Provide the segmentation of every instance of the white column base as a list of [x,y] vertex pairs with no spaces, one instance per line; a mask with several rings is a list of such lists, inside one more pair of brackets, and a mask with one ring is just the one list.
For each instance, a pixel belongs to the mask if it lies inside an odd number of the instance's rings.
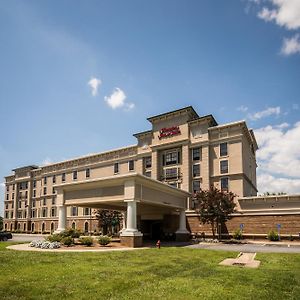
[[140,231],[132,229],[130,230],[131,229],[127,229],[123,231],[120,234],[120,236],[126,237],[126,236],[130,237],[135,236],[143,236],[143,235]]

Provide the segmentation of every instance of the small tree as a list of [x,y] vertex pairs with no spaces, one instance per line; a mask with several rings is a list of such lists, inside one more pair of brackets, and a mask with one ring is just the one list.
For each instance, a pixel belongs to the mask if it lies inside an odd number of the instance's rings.
[[236,204],[235,205],[234,199],[236,195],[232,192],[222,191],[212,185],[209,190],[201,190],[196,193],[195,206],[196,212],[198,212],[200,217],[201,222],[211,224],[213,238],[215,238],[216,229],[220,225],[225,222],[231,218],[230,214],[234,213]]
[[0,216],[0,232],[3,228],[3,217]]
[[109,210],[103,210],[99,209],[95,211],[95,215],[98,220],[99,226],[99,228],[102,228],[102,233],[103,235],[107,235],[109,232],[111,235],[112,231],[112,227],[119,225],[122,218],[122,216],[120,212],[119,211]]

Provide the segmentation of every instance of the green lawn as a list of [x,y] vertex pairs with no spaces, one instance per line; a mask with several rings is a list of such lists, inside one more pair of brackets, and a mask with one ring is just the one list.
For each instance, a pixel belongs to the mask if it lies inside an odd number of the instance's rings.
[[236,267],[226,267],[217,264],[226,257],[235,257],[237,253],[180,248],[164,248],[123,252],[89,253],[56,253],[34,252],[22,252],[4,249],[7,243],[0,243],[0,299],[145,299],[287,299],[300,299],[300,254],[258,254],[256,258],[262,261],[260,269],[247,269]]

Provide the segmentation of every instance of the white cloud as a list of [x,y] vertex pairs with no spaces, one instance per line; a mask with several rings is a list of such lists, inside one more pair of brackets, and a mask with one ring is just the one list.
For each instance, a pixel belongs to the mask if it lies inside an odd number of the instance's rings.
[[277,125],[275,125],[275,128],[283,129],[289,127],[290,125],[288,123],[284,122],[284,123]]
[[237,110],[243,112],[247,112],[248,111],[248,107],[247,107],[243,105],[239,107],[238,106]]
[[254,131],[260,148],[257,152],[257,157],[259,168],[260,170],[269,174],[284,176],[289,178],[294,177],[300,180],[300,122],[296,122],[293,126],[289,127],[284,123],[278,126],[267,126]]
[[88,84],[91,88],[92,95],[95,96],[98,94],[98,89],[102,83],[103,82],[99,79],[95,77],[92,77],[88,83]]
[[262,194],[267,192],[276,193],[283,192],[289,194],[296,194],[300,192],[300,179],[294,179],[279,177],[275,177],[269,174],[261,174],[257,176],[259,194]]
[[253,114],[248,114],[249,119],[253,120],[254,121],[262,118],[267,117],[271,115],[279,115],[281,111],[280,107],[279,106],[277,107],[269,107],[266,109],[262,111],[257,112]]
[[46,166],[47,165],[52,164],[53,161],[48,157],[44,159],[41,164],[42,166]]
[[298,53],[300,53],[300,43],[299,34],[297,34],[293,37],[289,38],[284,38],[283,43],[281,50],[281,54],[286,55],[286,56]]
[[134,108],[135,108],[135,104],[133,103],[126,103],[125,106],[125,110],[128,111]]
[[134,108],[136,104],[132,103],[127,103],[126,100],[127,97],[123,90],[122,90],[119,88],[115,88],[111,95],[109,96],[105,96],[104,100],[105,100],[108,105],[113,109],[124,107],[126,111],[128,111]]
[[270,2],[272,7],[271,9],[265,6],[258,12],[258,17],[268,22],[271,21],[275,21],[277,25],[284,27],[289,30],[294,30],[300,28],[300,0],[270,0],[267,2]]

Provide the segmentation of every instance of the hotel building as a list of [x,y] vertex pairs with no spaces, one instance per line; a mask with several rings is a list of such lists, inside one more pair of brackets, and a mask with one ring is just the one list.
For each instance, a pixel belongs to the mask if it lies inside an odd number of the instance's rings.
[[[287,203],[283,198],[262,200],[263,204],[256,208],[252,200],[257,198],[256,177],[256,151],[258,147],[253,131],[248,128],[245,121],[240,121],[219,125],[212,115],[199,116],[192,106],[147,118],[151,126],[150,130],[134,134],[137,140],[136,145],[68,160],[39,167],[34,165],[14,169],[12,175],[5,177],[6,186],[4,203],[4,228],[11,231],[16,230],[27,232],[51,232],[69,227],[77,228],[83,231],[93,231],[97,229],[97,221],[91,212],[98,208],[119,210],[124,213],[124,222],[121,238],[126,245],[139,246],[143,237],[155,238],[174,233],[179,237],[190,233],[211,232],[208,227],[200,223],[194,210],[193,194],[200,189],[207,189],[212,185],[224,190],[229,190],[237,194],[237,212],[226,230],[230,232],[238,228],[240,223],[250,223],[261,215],[254,212],[258,210],[268,216],[267,210],[272,209],[272,203]],[[266,228],[273,226],[274,221],[268,219]],[[249,232],[257,230],[253,224]],[[281,216],[284,209],[279,205]],[[292,209],[295,215],[295,206],[287,208]]]

